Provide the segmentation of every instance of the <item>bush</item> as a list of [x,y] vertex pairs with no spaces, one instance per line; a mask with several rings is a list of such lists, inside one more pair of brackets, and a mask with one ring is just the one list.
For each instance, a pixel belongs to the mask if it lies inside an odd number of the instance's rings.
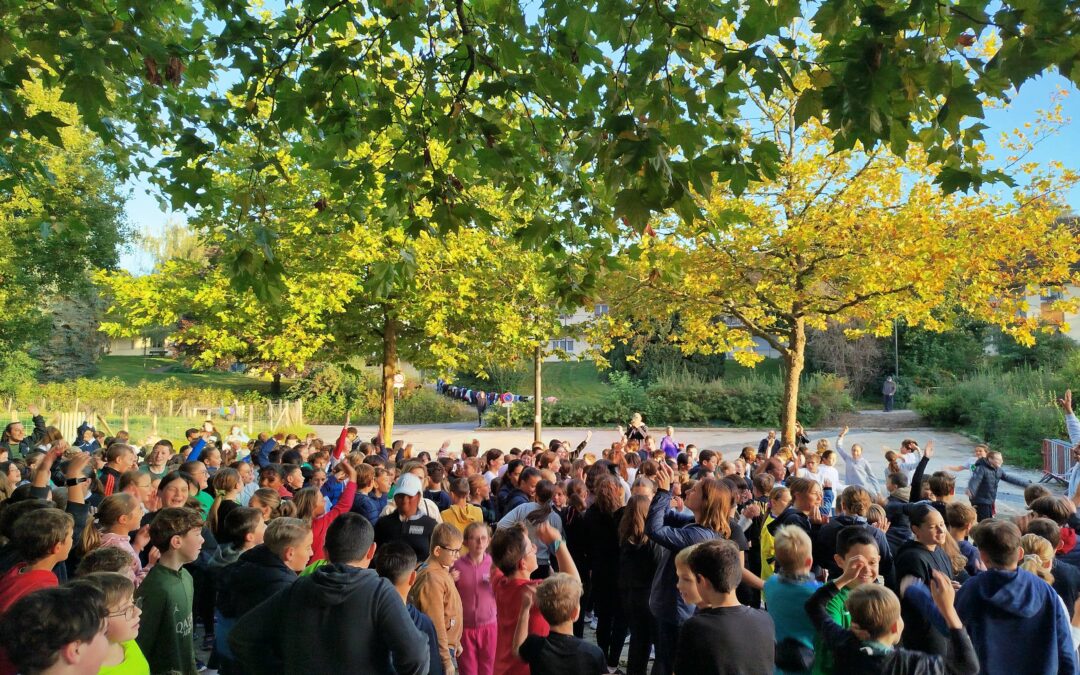
[[[332,363],[315,366],[308,375],[290,389],[290,396],[305,399],[305,421],[314,424],[340,424],[350,410],[352,422],[362,424],[378,423],[381,411],[381,378],[378,372],[354,363],[337,364]],[[414,380],[406,378],[405,387],[398,391],[395,407],[395,422],[406,424],[449,422],[471,419],[474,414],[469,406],[437,394]]]
[[931,425],[958,429],[971,433],[1005,454],[1008,463],[1035,468],[1042,466],[1041,440],[1048,437],[1061,438],[1066,437],[1063,415],[1056,405],[1056,396],[1077,382],[1076,375],[1080,370],[1080,357],[1072,353],[1061,372],[1023,367],[1007,372],[985,370],[964,379],[928,391],[914,398],[914,407]]
[[[634,412],[641,412],[647,424],[654,428],[670,425],[699,425],[722,424],[736,426],[776,426],[780,416],[783,388],[783,381],[777,377],[741,378],[734,380],[706,380],[686,372],[665,375],[647,387],[637,384],[625,372],[610,375],[612,392],[607,400],[592,404],[544,403],[542,407],[542,423],[553,426],[599,426],[626,424]],[[802,382],[799,403],[799,419],[808,426],[834,421],[839,413],[853,409],[854,405],[840,377],[814,374]],[[511,427],[532,425],[533,403],[515,403],[510,412]],[[484,426],[501,427],[506,425],[506,411],[500,406],[487,410]]]

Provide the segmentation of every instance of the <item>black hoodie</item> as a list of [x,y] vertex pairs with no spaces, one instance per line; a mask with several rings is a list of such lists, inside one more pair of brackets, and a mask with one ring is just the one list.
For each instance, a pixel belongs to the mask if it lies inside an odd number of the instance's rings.
[[379,675],[391,672],[391,653],[398,675],[423,675],[428,673],[430,653],[426,638],[415,626],[400,596],[390,582],[381,578],[372,570],[331,563],[300,579],[239,619],[229,637],[230,646],[246,671],[255,675],[305,675],[311,673],[359,673]]

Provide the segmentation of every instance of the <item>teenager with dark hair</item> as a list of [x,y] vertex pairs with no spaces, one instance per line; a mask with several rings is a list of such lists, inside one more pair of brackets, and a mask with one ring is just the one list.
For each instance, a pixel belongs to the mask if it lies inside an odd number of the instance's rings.
[[987,569],[966,582],[956,596],[956,610],[966,626],[985,672],[1018,673],[1077,673],[1077,659],[1071,636],[1069,616],[1050,585],[1033,574],[1017,569],[1019,560],[1023,557],[1020,530],[1010,521],[991,519],[980,523],[974,531],[974,542]]
[[695,546],[686,560],[693,575],[701,606],[697,613],[683,624],[680,630],[674,669],[675,675],[720,675],[725,674],[772,675],[775,669],[774,650],[774,623],[767,612],[740,605],[734,592],[743,575],[741,552],[732,541],[720,539],[703,542]]
[[906,627],[903,633],[903,644],[905,648],[945,657],[949,644],[946,635],[934,629],[925,615],[912,601],[899,591],[909,576],[929,587],[935,570],[950,579],[953,575],[952,563],[944,547],[948,535],[943,518],[934,507],[926,503],[915,504],[909,511],[911,527],[914,538],[900,547],[895,556],[894,562],[895,568],[896,590],[901,599],[902,616]]
[[[408,596],[416,581],[417,575],[417,559],[415,553],[409,545],[402,541],[393,541],[379,548],[372,561],[372,565],[379,576],[389,581],[398,593],[418,631],[426,637],[429,654],[429,668],[428,675],[442,675],[444,672],[439,650],[438,636],[432,619],[415,606],[408,602]],[[462,668],[464,675],[469,674]]]
[[429,654],[425,639],[415,627],[398,594],[369,567],[376,550],[373,528],[360,514],[346,513],[337,518],[327,530],[325,549],[329,562],[276,594],[239,619],[228,640],[239,661],[256,673],[283,673],[287,675],[317,672],[387,672],[393,655],[393,663],[398,675],[422,675],[428,672]]

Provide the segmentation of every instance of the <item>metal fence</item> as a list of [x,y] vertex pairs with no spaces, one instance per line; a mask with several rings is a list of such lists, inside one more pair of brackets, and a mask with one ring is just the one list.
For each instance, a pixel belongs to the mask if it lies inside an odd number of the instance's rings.
[[1071,467],[1071,452],[1073,445],[1067,441],[1059,439],[1044,439],[1042,443],[1043,469],[1044,476],[1038,482],[1047,483],[1056,481],[1066,484],[1065,475]]

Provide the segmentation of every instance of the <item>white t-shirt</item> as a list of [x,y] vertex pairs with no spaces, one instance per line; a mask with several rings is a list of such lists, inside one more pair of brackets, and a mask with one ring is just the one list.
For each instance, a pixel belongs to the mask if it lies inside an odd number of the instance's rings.
[[834,467],[822,464],[819,468],[818,472],[822,479],[823,488],[826,483],[836,492],[839,493],[843,487],[840,478],[838,470]]

